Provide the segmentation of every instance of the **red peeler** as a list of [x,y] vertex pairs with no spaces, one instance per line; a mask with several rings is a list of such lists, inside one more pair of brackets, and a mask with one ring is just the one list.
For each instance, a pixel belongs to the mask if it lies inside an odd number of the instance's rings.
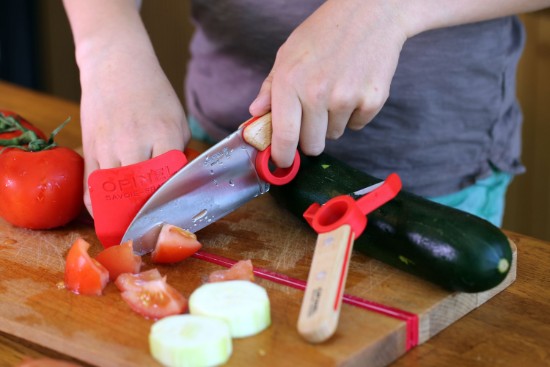
[[400,178],[397,174],[392,173],[382,182],[360,191],[365,195],[356,200],[347,195],[341,195],[333,198],[324,204],[314,203],[304,212],[304,217],[318,234],[314,253],[297,325],[299,333],[308,341],[314,343],[320,343],[331,337],[336,329],[338,322],[344,290],[354,239],[362,234],[367,224],[367,215],[395,197],[401,189],[402,185]]

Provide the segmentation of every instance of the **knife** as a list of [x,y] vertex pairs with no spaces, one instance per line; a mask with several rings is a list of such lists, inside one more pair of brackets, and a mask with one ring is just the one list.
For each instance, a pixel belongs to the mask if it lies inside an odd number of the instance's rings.
[[158,188],[139,210],[122,237],[121,243],[129,240],[133,241],[134,252],[140,255],[153,251],[162,225],[166,223],[172,224],[191,232],[195,232],[218,220],[254,198],[267,192],[271,184],[280,185],[290,182],[298,172],[300,161],[298,150],[296,152],[293,164],[289,167],[272,169],[273,165],[270,160],[271,152],[271,113],[253,118],[240,125],[239,129],[188,163]]

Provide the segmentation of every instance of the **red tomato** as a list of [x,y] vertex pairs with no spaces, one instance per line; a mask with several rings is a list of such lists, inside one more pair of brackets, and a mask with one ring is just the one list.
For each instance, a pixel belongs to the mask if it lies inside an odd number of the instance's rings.
[[95,258],[100,263],[109,271],[109,277],[112,281],[116,280],[119,275],[125,273],[139,273],[141,267],[142,261],[141,257],[133,254],[132,239],[117,246],[112,246],[100,252]]
[[[0,117],[7,117],[12,116],[24,127],[35,132],[38,138],[46,140],[47,138],[45,134],[39,129],[23,118],[14,112],[5,110],[0,110]],[[21,130],[11,131],[4,131],[0,128],[0,139],[10,139],[18,136],[22,134]],[[0,121],[0,127],[3,126]]]
[[64,279],[66,288],[75,293],[89,295],[101,295],[103,290],[108,282],[109,278],[108,270],[102,265],[94,259],[89,256],[88,251],[90,244],[82,238],[77,238],[71,247],[67,255],[65,267],[65,275]]
[[159,319],[171,315],[181,314],[187,310],[188,302],[184,296],[166,282],[166,277],[161,277],[156,268],[147,272],[135,275],[126,273],[121,275],[117,278],[116,284],[119,289],[123,290],[121,294],[123,298],[134,311],[149,319]]
[[141,288],[143,284],[149,281],[162,279],[162,277],[158,270],[155,268],[137,274],[125,273],[121,274],[116,280],[115,283],[120,291],[137,291]]
[[228,269],[213,271],[209,276],[208,282],[216,282],[232,280],[245,280],[254,281],[254,277],[253,268],[251,260],[240,260]]
[[151,253],[151,260],[155,263],[176,263],[192,255],[202,247],[195,234],[170,224],[164,224],[161,230],[155,246],[155,250]]
[[191,161],[201,154],[200,152],[192,148],[187,147],[186,149],[185,147],[184,153],[189,163]]
[[84,165],[83,158],[74,151],[63,147],[55,147],[47,150],[35,152],[29,152],[14,148],[9,148],[0,153],[0,216],[15,226],[33,229],[48,229],[62,226],[68,223],[79,215],[83,207],[83,183]]

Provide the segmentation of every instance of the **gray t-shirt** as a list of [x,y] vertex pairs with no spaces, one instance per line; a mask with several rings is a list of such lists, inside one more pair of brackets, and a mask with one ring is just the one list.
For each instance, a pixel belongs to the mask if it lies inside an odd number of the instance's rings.
[[[337,141],[327,141],[326,152],[372,175],[382,178],[391,172],[399,172],[406,190],[425,196],[439,196],[457,191],[488,175],[494,168],[514,174],[525,171],[519,160],[521,148],[521,113],[515,93],[515,73],[525,38],[523,27],[517,17],[507,17],[488,21],[430,31],[413,37],[405,43],[391,87],[389,99],[374,120],[360,131],[348,131]],[[256,96],[262,83],[272,66],[277,50],[295,28],[324,1],[317,0],[273,0],[269,1],[231,0],[218,1],[192,0],[192,13],[196,28],[191,45],[192,58],[188,66],[186,94],[189,113],[199,121],[208,134],[216,139],[223,138],[249,117],[248,106]]]

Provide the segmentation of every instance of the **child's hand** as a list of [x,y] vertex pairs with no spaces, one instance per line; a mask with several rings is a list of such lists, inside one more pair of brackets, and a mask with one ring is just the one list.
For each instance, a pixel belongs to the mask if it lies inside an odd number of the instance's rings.
[[136,163],[156,156],[173,149],[183,150],[190,136],[183,108],[169,81],[163,72],[140,16],[138,7],[139,1],[122,1],[102,0],[92,1],[64,0],[63,3],[69,19],[74,38],[82,91],[81,104],[81,118],[85,164],[85,205],[93,216],[87,184],[88,177],[93,170],[110,168]]
[[147,59],[146,55],[134,56],[128,53],[110,50],[105,52],[104,58],[99,55],[94,59],[94,64],[81,69],[82,89],[81,114],[85,163],[85,204],[88,210],[92,214],[91,202],[87,188],[87,178],[92,171],[99,168],[103,169],[132,164],[149,159],[172,149],[183,150],[190,136],[184,112],[179,99],[155,59]]
[[294,153],[299,141],[301,149],[305,154],[314,155],[320,154],[324,149],[326,138],[335,139],[342,135],[346,127],[356,130],[363,128],[380,111],[388,96],[391,81],[394,75],[401,49],[407,37],[404,26],[398,16],[399,12],[383,0],[338,1],[334,0],[326,2],[299,26],[293,32],[279,50],[272,70],[263,85],[257,99],[250,107],[252,115],[260,115],[271,109],[273,118],[272,157],[278,166],[287,168],[292,162]]

